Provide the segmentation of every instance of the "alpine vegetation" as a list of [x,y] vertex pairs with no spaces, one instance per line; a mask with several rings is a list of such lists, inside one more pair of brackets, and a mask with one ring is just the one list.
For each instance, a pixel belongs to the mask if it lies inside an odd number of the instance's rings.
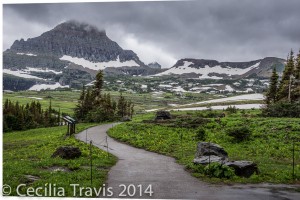
[[131,118],[133,114],[134,110],[134,104],[130,100],[126,100],[124,96],[123,96],[121,92],[118,101],[112,99],[109,93],[102,94],[103,82],[103,72],[100,70],[96,76],[96,79],[93,86],[86,89],[83,85],[83,87],[78,103],[75,109],[75,116],[79,121],[92,122],[97,122],[112,121],[120,119]]

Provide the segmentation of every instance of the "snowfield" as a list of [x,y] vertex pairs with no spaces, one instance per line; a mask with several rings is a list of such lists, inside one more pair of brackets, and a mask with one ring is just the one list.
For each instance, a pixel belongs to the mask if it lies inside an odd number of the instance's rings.
[[27,97],[29,98],[38,100],[42,100],[44,98],[36,97]]
[[[259,109],[265,105],[263,104],[241,104],[239,105],[230,105],[218,106],[204,107],[200,107],[182,108],[175,108],[167,110],[169,111],[195,111],[200,110],[198,111],[211,109],[214,110],[221,110],[226,109],[230,106],[234,106],[238,109]],[[149,109],[151,110],[146,110],[146,112],[152,112],[160,110],[161,109]],[[173,105],[169,104],[169,106],[179,106],[174,104]]]
[[37,84],[28,89],[29,90],[39,91],[45,89],[43,90],[48,89],[49,89],[53,90],[57,88],[69,88],[69,85],[62,86],[61,84],[57,82],[58,83],[52,84]]
[[116,61],[103,62],[99,62],[95,63],[87,60],[83,58],[73,57],[66,55],[65,55],[59,59],[69,61],[82,66],[85,68],[87,68],[98,71],[98,70],[102,70],[108,67],[122,67],[126,66],[131,67],[138,67],[139,65],[133,60],[122,62],[120,61],[119,56],[118,56]]
[[13,75],[19,77],[31,79],[35,79],[44,80],[46,79],[39,78],[39,77],[28,74],[28,71],[18,70],[14,71],[9,69],[3,69],[3,73]]
[[17,70],[14,71],[9,69],[3,69],[3,73],[10,74],[15,76],[25,78],[32,79],[47,80],[42,78],[36,76],[30,75],[30,72],[37,72],[48,73],[61,74],[64,72],[60,71],[51,70],[47,68],[46,69],[38,68],[26,67],[25,69]]
[[211,108],[213,110],[221,110],[226,109],[230,106],[234,106],[239,109],[257,109],[261,108],[264,104],[242,104],[240,105],[233,105],[217,106],[211,106],[210,108],[208,107],[197,107],[187,108],[171,109],[174,111],[183,111],[200,110],[207,110]]
[[47,73],[51,72],[55,74],[61,74],[64,72],[60,71],[58,71],[47,69],[49,68],[44,69],[40,68],[36,68],[26,67],[27,68],[23,71],[30,72],[38,72]]
[[19,55],[24,55],[33,56],[37,56],[37,55],[29,53],[28,54],[22,53],[16,53]]
[[258,67],[260,63],[260,62],[257,63],[249,67],[244,69],[236,68],[232,68],[228,66],[225,68],[223,68],[219,65],[213,67],[209,67],[207,64],[204,68],[199,68],[199,69],[192,67],[189,66],[195,63],[187,61],[186,61],[185,60],[183,66],[173,67],[164,72],[154,75],[152,76],[159,76],[177,74],[181,74],[192,73],[201,74],[201,76],[199,76],[199,79],[222,79],[222,77],[213,76],[209,76],[209,74],[214,73],[221,74],[225,74],[229,76],[236,75],[240,75],[244,74],[253,69]]
[[[227,102],[230,104],[230,102],[240,101],[255,100],[262,100],[264,99],[264,95],[262,94],[257,93],[253,94],[248,94],[231,97],[222,98],[218,99],[209,100],[207,101],[197,102],[189,104],[177,105],[177,108],[172,110],[184,111],[185,110],[205,110],[209,108],[207,107],[199,107],[183,108],[179,108],[181,107],[192,106],[196,104],[203,104],[214,103]],[[253,109],[251,108],[258,109],[265,104],[241,104],[239,105],[232,105],[230,106],[234,106],[239,109]],[[231,105],[224,105],[226,106],[212,106],[210,107],[214,110],[220,110],[225,109]],[[146,112],[150,112],[160,110],[159,108],[157,109],[146,110]]]
[[195,103],[180,105],[183,106],[188,106],[198,104],[216,103],[221,102],[230,102],[239,101],[256,100],[262,100],[264,99],[264,95],[259,93],[255,93],[253,94],[248,94],[236,96],[224,98],[209,100],[208,101],[196,102]]

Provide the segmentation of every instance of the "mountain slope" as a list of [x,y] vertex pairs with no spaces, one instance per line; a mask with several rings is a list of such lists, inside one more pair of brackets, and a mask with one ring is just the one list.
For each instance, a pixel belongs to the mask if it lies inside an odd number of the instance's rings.
[[[66,86],[80,88],[84,84],[91,82],[98,70],[102,70],[109,75],[121,74],[134,75],[149,75],[160,72],[158,69],[152,69],[143,63],[133,51],[129,50],[124,50],[115,42],[108,38],[105,31],[99,31],[96,27],[86,24],[73,21],[69,21],[58,25],[53,29],[35,38],[16,40],[11,47],[3,53],[4,87],[9,74],[9,82],[12,82],[12,76],[14,76],[17,83],[20,78],[31,79],[30,83],[35,82],[35,84],[55,84],[59,83],[62,86]],[[31,88],[32,84],[28,84],[27,90]],[[19,90],[17,84],[15,84],[15,90]],[[25,89],[23,84],[22,89]]]
[[208,79],[236,79],[251,76],[256,76],[264,78],[269,78],[273,69],[275,66],[280,75],[282,74],[284,67],[285,60],[278,58],[272,57],[268,57],[263,59],[246,62],[219,62],[215,60],[195,59],[182,59],[178,61],[174,66],[167,70],[154,76],[174,75],[179,75],[191,78]]

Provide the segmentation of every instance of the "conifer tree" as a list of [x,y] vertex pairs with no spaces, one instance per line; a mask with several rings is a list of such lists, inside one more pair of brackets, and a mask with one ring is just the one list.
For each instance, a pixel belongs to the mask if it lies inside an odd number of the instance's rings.
[[299,49],[299,54],[298,52],[295,62],[294,78],[295,77],[292,93],[293,95],[292,94],[293,101],[300,101],[300,51]]
[[127,104],[125,99],[123,95],[122,94],[121,92],[120,94],[117,107],[118,109],[118,111],[117,112],[119,117],[124,117],[126,114],[126,104]]
[[75,117],[80,120],[84,119],[85,115],[84,117],[85,112],[84,109],[86,92],[85,91],[85,87],[84,84],[78,101],[78,103],[74,111],[75,111]]
[[270,79],[270,85],[266,95],[266,104],[268,105],[276,102],[277,100],[278,80],[279,76],[278,75],[275,66],[273,69],[272,75]]
[[297,80],[300,80],[300,49],[299,52],[297,55],[296,59],[295,70],[294,75]]
[[94,101],[93,100],[94,105],[96,105],[100,104],[101,100],[101,93],[103,85],[103,73],[101,70],[97,73],[96,77],[96,81],[95,79],[94,86],[92,92],[92,97]]
[[293,75],[294,69],[294,60],[293,51],[291,50],[289,57],[288,55],[287,63],[285,67],[279,87],[278,91],[278,95],[277,96],[278,100],[285,100],[288,98],[289,92],[289,85],[291,81],[291,76]]

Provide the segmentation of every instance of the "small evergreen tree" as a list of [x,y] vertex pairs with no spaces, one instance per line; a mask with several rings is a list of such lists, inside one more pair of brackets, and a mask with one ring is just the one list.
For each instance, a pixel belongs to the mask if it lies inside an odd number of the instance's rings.
[[278,100],[285,100],[288,98],[289,92],[289,84],[291,84],[290,81],[294,71],[294,60],[293,51],[291,50],[289,57],[288,55],[287,63],[285,67],[279,87],[278,91],[278,95],[277,96]]
[[296,59],[295,70],[294,75],[296,80],[300,80],[300,49],[299,52],[297,55]]
[[276,70],[275,66],[273,69],[272,75],[270,79],[270,85],[266,95],[266,104],[268,105],[272,103],[275,103],[277,100],[278,81],[279,76],[278,75],[276,71]]
[[299,52],[296,58],[295,67],[294,75],[295,79],[294,84],[295,84],[294,86],[293,93],[293,97],[292,97],[294,101],[298,101],[299,103],[300,99],[300,49]]
[[78,101],[78,104],[77,104],[75,109],[74,110],[75,117],[79,120],[80,120],[84,119],[85,115],[84,105],[85,103],[85,98],[86,94],[85,87],[84,84]]
[[117,112],[118,116],[122,118],[123,117],[126,115],[126,107],[127,103],[123,95],[122,94],[121,92],[120,94],[117,106],[118,110]]
[[93,102],[95,106],[96,104],[96,106],[100,104],[101,98],[101,93],[103,85],[103,72],[101,70],[97,73],[96,77],[96,81],[95,79],[93,90],[92,88],[92,97],[94,101]]

